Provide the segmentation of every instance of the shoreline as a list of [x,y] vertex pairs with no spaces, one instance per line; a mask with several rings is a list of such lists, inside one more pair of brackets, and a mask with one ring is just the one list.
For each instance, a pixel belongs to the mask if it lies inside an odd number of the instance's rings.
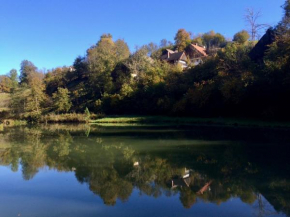
[[[244,127],[267,128],[290,128],[290,122],[274,121],[266,121],[257,119],[235,118],[203,118],[181,117],[155,116],[109,116],[94,120],[89,120],[85,122],[76,119],[72,120],[68,120],[62,119],[63,120],[50,121],[46,123],[41,122],[39,123],[31,123],[32,125],[43,124],[47,125],[62,124],[85,124],[92,125],[115,126],[138,125],[138,124],[143,125],[143,124],[173,126],[188,126],[192,125],[209,126],[216,126],[239,127]],[[10,127],[31,124],[27,121],[23,120],[17,120],[9,119],[10,124],[7,124],[0,122],[0,127]]]
[[89,121],[89,124],[110,124],[111,126],[115,124],[117,125],[120,124],[169,124],[188,125],[192,125],[215,126],[219,126],[240,127],[247,127],[270,128],[290,128],[290,122],[272,121],[266,121],[255,119],[230,118],[204,118],[182,117],[178,117],[156,116],[110,116],[103,118]]

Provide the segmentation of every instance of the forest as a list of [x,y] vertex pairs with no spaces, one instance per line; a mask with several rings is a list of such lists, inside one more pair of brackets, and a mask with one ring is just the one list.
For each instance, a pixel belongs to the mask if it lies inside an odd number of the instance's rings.
[[[193,37],[190,32],[180,28],[176,34],[174,43],[163,39],[159,45],[152,43],[137,48],[132,54],[127,44],[123,39],[114,40],[111,34],[103,34],[95,45],[87,49],[86,55],[77,57],[72,66],[60,67],[46,71],[40,70],[30,61],[22,60],[19,76],[17,70],[13,69],[6,75],[0,76],[0,118],[20,119],[38,121],[45,115],[91,114],[108,115],[155,115],[205,117],[237,117],[258,118],[270,120],[290,120],[290,103],[288,103],[290,91],[290,0],[287,0],[283,6],[284,14],[280,22],[274,27],[269,28],[259,42],[255,30],[249,33],[243,30],[235,34],[232,40],[227,39],[222,35],[213,31]],[[187,68],[183,67],[178,63],[163,60],[161,56],[169,51],[180,52],[186,52],[192,44],[204,48],[207,54],[200,64],[193,64],[188,57],[185,61]]]

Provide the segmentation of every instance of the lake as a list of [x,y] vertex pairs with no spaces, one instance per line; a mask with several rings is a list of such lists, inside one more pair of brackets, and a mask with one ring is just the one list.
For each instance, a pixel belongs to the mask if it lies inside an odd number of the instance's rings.
[[184,127],[137,125],[104,125],[100,126],[74,125],[41,125],[28,127],[13,127],[1,129],[0,134],[0,217],[106,217],[115,216],[126,217],[205,217],[264,216],[290,216],[290,129],[269,129],[209,126],[188,126]]

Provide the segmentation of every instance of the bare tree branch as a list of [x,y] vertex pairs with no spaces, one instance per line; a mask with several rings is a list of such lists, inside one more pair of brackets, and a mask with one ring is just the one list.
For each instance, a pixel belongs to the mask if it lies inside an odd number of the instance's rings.
[[260,10],[255,12],[253,8],[247,8],[244,17],[246,22],[250,29],[249,28],[249,33],[251,36],[251,40],[253,41],[259,38],[260,32],[261,30],[265,30],[265,29],[270,27],[270,25],[266,24],[259,24],[257,23],[259,18],[263,15],[262,14]]

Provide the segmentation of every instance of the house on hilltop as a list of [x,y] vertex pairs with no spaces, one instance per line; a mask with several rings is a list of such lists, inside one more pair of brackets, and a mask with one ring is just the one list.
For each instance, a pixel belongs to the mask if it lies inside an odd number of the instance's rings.
[[167,49],[162,53],[161,60],[163,60],[173,64],[179,64],[181,65],[183,69],[187,68],[187,57],[185,53],[186,52],[171,51],[173,50]]
[[163,60],[173,64],[177,64],[177,63],[181,64],[182,68],[184,69],[188,67],[188,64],[186,63],[190,63],[195,66],[203,63],[205,58],[209,56],[208,55],[206,52],[206,48],[204,47],[202,47],[197,44],[191,44],[182,52],[175,51],[168,49],[164,50],[163,54],[162,52],[161,60]]
[[209,55],[206,52],[206,48],[204,47],[202,47],[197,44],[190,44],[187,48],[185,52],[191,63],[191,64],[195,66],[203,63],[205,58]]

